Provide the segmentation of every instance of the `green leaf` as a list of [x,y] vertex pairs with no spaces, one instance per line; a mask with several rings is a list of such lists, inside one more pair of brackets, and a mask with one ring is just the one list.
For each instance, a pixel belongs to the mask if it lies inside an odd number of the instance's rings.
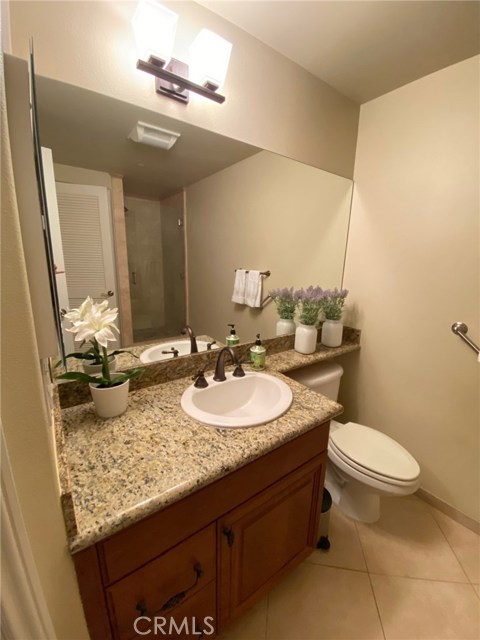
[[55,377],[58,379],[71,380],[76,380],[84,382],[99,384],[103,384],[103,377],[98,377],[92,376],[82,372],[68,372]]
[[109,354],[109,356],[113,356],[124,353],[127,353],[138,359],[138,356],[132,352],[128,350],[115,350]]

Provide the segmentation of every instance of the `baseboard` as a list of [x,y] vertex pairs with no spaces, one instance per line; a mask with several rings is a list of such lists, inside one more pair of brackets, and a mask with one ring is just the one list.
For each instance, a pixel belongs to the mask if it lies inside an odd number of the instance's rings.
[[478,522],[472,518],[464,514],[439,498],[423,489],[418,489],[415,495],[459,523],[476,533],[480,535],[480,522]]

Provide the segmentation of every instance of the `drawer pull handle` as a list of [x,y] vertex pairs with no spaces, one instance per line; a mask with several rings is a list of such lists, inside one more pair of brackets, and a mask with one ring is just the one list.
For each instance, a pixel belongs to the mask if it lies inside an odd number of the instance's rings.
[[196,575],[195,579],[192,585],[183,591],[181,591],[171,597],[159,608],[149,615],[145,600],[141,600],[137,603],[136,608],[140,613],[141,616],[151,617],[158,613],[160,613],[172,608],[181,602],[186,596],[188,592],[194,589],[197,585],[199,580],[203,575],[203,569],[200,563],[196,563],[193,568]]
[[235,539],[235,535],[232,529],[230,528],[225,526],[222,531],[225,536],[226,536],[227,540],[229,546],[233,546],[233,544]]

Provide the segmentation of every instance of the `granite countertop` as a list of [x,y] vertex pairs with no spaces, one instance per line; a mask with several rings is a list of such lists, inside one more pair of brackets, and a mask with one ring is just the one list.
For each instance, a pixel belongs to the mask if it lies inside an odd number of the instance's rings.
[[293,403],[284,415],[264,425],[238,429],[220,429],[200,424],[186,415],[180,407],[180,398],[185,389],[192,384],[191,375],[130,392],[127,412],[121,416],[106,420],[97,417],[91,402],[60,409],[57,397],[56,428],[62,500],[71,553],[75,553],[95,543],[205,486],[341,413],[343,409],[340,405],[288,378],[279,372],[359,349],[359,345],[347,344],[335,349],[319,348],[315,354],[304,356],[290,349],[267,357],[266,372],[281,378],[293,389]]

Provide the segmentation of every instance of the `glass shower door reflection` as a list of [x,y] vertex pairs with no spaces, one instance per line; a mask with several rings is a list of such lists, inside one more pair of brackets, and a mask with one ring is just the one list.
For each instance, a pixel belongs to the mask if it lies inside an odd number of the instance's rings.
[[162,201],[155,201],[125,196],[125,214],[132,314],[133,333],[134,343],[152,341],[156,339],[179,335],[186,321],[185,262],[185,250],[183,202],[183,195],[179,194]]

